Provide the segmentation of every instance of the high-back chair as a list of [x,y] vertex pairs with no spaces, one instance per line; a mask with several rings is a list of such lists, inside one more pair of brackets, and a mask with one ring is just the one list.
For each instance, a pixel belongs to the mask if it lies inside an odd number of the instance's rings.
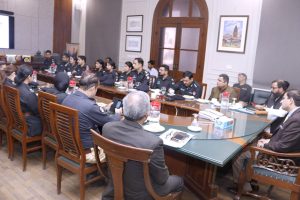
[[[105,177],[103,174],[102,170],[97,168],[97,164],[86,163],[86,154],[82,146],[80,138],[79,130],[78,111],[74,109],[58,104],[50,102],[51,128],[57,140],[58,147],[56,154],[57,180],[57,193],[60,194],[61,190],[62,172],[63,168],[68,170],[74,173],[79,174],[80,180],[80,200],[84,200],[85,196],[85,186],[100,179],[104,179]],[[86,180],[86,175],[99,171],[100,175],[90,179],[91,180]]]
[[[251,157],[250,161],[248,162],[246,172],[249,180],[255,180],[259,182],[264,184],[271,185],[268,191],[267,195],[262,196],[248,192],[247,194],[255,198],[264,199],[269,199],[268,197],[272,190],[273,186],[282,188],[291,191],[290,200],[300,200],[300,166],[296,164],[295,159],[300,159],[300,153],[280,153],[276,152],[266,149],[252,146],[250,147]],[[238,193],[235,198],[237,200],[244,194],[243,189],[243,185],[245,184],[246,178],[245,169],[240,175],[238,183]]]
[[51,130],[50,117],[50,102],[58,103],[57,102],[57,98],[55,95],[40,91],[38,93],[38,107],[41,118],[43,124],[42,141],[42,153],[43,169],[47,168],[46,167],[47,151],[47,146],[51,148],[56,151],[57,147],[57,144],[56,139],[54,135]]
[[[4,86],[5,101],[7,106],[8,113],[11,120],[11,126],[9,135],[11,160],[15,159],[14,158],[14,142],[15,140],[20,142],[22,146],[23,171],[27,170],[26,169],[27,161],[27,154],[34,151],[40,150],[41,148],[40,141],[41,143],[41,136],[35,136],[31,137],[27,136],[28,128],[24,114],[22,112],[21,108],[19,91],[16,89],[8,86]],[[33,145],[28,146],[29,143],[32,143]]]
[[200,98],[203,99],[205,99],[207,91],[207,84],[205,83],[199,83],[199,84],[202,88],[202,94]]
[[93,130],[91,130],[96,150],[99,145],[103,149],[106,155],[107,161],[112,175],[114,187],[114,200],[120,200],[124,199],[123,176],[124,169],[124,165],[130,160],[140,162],[143,167],[143,172],[145,184],[147,190],[152,197],[156,200],[167,200],[180,199],[181,192],[171,193],[165,196],[159,196],[153,189],[149,172],[149,164],[151,155],[153,151],[152,150],[133,147],[114,142],[104,137],[98,133]]
[[271,91],[269,90],[267,90],[256,88],[253,89],[253,94],[251,100],[252,103],[259,105],[265,104],[266,100],[267,100],[271,93]]
[[9,135],[10,120],[8,116],[6,103],[5,100],[3,90],[3,86],[4,85],[0,84],[0,148],[2,147],[2,143],[3,135],[6,135],[7,145],[8,154],[8,158],[10,158],[10,154],[9,139],[8,133]]

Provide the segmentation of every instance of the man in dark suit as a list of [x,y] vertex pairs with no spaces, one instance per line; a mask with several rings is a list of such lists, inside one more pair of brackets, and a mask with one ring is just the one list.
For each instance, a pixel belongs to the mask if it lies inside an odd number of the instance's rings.
[[[257,144],[258,147],[266,148],[276,152],[285,153],[300,152],[300,95],[300,91],[296,90],[291,90],[286,92],[283,97],[281,102],[282,108],[288,112],[287,116],[285,118],[283,123],[282,123],[277,131],[273,133],[272,137],[269,139],[260,139]],[[250,159],[250,152],[246,151],[239,156],[233,163],[233,178],[235,183],[237,183],[240,172],[245,168],[247,160]],[[300,164],[300,160],[296,160],[297,164]]]
[[[147,118],[150,108],[150,100],[148,95],[141,91],[137,91],[128,94],[123,100],[123,112],[125,119],[118,122],[110,122],[104,125],[103,130],[103,135],[109,139],[119,143],[140,148],[151,149],[153,151],[149,165],[149,169],[153,188],[159,195],[165,195],[171,192],[181,191],[183,188],[183,183],[182,178],[175,176],[170,176],[168,169],[165,163],[163,147],[163,142],[160,138],[153,134],[144,130],[143,129],[142,125]],[[125,166],[124,177],[124,187],[125,199],[136,200],[145,200],[152,199],[148,193],[144,183],[143,171],[142,164],[130,160]],[[114,199],[112,179],[110,178],[107,188],[102,197],[103,200]]]

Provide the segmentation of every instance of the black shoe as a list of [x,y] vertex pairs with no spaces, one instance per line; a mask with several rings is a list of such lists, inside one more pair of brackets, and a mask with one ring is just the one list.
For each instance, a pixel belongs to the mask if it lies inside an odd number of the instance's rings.
[[250,184],[253,192],[258,192],[259,190],[259,186],[257,182],[255,181],[251,181]]
[[237,193],[237,186],[232,186],[234,187],[227,187],[226,190],[230,193],[236,195]]

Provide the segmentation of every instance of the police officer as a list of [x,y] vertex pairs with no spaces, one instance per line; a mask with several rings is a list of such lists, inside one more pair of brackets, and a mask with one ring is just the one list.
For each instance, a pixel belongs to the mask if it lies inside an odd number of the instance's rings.
[[38,107],[38,99],[36,95],[29,85],[32,81],[32,77],[33,69],[26,65],[21,65],[17,71],[15,79],[16,87],[19,91],[20,95],[20,100],[22,112],[23,112],[26,119],[26,122],[28,126],[28,133],[27,133],[29,137],[40,135],[42,132],[42,124],[41,120],[39,116]]
[[116,71],[114,69],[116,68],[115,63],[116,62],[110,61],[109,61],[106,66],[106,70],[103,72],[103,76],[101,77],[100,78],[100,83],[104,85],[111,86],[113,86],[116,81],[118,81],[118,75]]
[[78,65],[77,65],[72,73],[73,74],[76,76],[81,76],[83,73],[84,72],[86,71],[88,67],[86,63],[86,56],[80,55],[77,59]]
[[202,88],[197,82],[193,80],[193,73],[189,71],[185,71],[187,72],[184,72],[183,77],[180,82],[177,83],[175,87],[175,89],[179,94],[184,95],[194,96],[196,98],[200,98],[202,94]]
[[60,72],[64,72],[71,68],[71,64],[69,62],[70,57],[68,53],[64,53],[62,57],[62,61],[58,66],[56,70],[56,73]]
[[120,120],[120,114],[111,115],[107,112],[108,108],[101,107],[97,105],[95,100],[93,99],[96,95],[98,84],[99,84],[98,79],[95,74],[84,74],[81,78],[79,82],[79,89],[74,93],[67,96],[64,100],[62,104],[63,105],[73,108],[78,110],[79,120],[79,126],[80,138],[84,149],[87,153],[93,146],[93,140],[92,135],[90,129],[98,130],[99,126],[102,130],[102,126],[106,123],[111,121]]
[[156,80],[153,86],[153,89],[160,89],[165,88],[166,91],[168,91],[170,87],[171,88],[174,89],[175,83],[173,78],[168,75],[169,71],[169,66],[164,64],[159,68],[159,76]]
[[140,90],[146,92],[150,91],[149,90],[150,77],[149,72],[143,69],[144,62],[142,58],[135,58],[133,62],[133,65],[134,69],[132,72],[132,74],[134,86],[135,89]]
[[132,77],[132,73],[133,65],[130,61],[126,61],[128,62],[125,62],[124,69],[122,73],[120,73],[119,78],[120,82],[122,79],[122,81],[126,81],[128,77]]

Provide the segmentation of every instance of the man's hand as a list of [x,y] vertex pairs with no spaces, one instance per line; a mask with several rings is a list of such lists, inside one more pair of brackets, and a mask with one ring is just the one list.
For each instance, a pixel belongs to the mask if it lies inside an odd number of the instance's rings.
[[260,139],[259,141],[258,139],[257,146],[258,147],[263,148],[265,143],[266,144],[271,140],[269,139]]

